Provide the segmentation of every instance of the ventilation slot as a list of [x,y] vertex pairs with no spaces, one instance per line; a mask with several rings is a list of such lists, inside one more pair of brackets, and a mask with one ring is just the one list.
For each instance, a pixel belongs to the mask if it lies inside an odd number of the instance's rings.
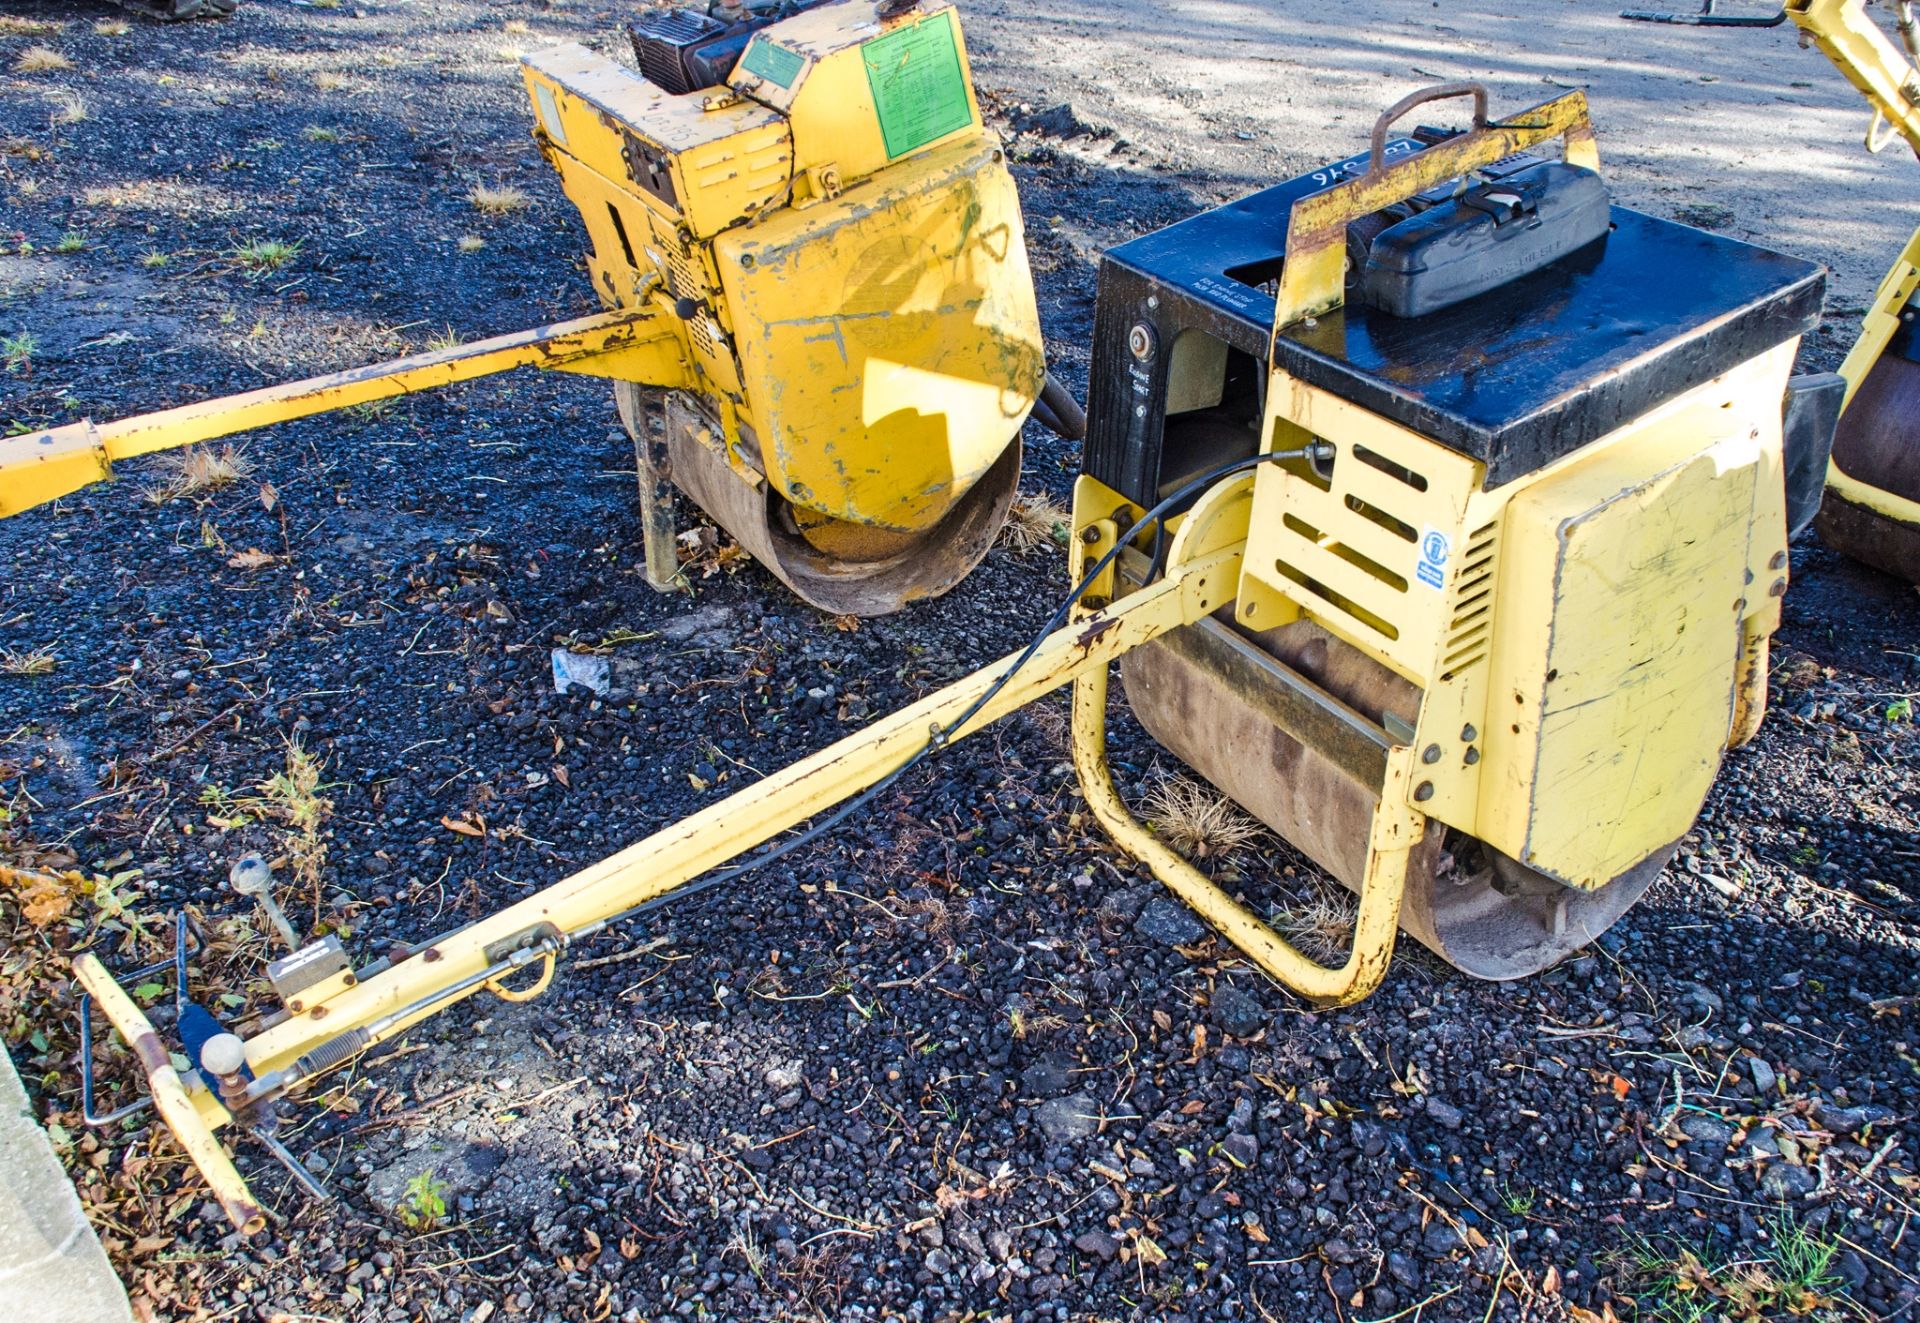
[[1276,561],[1276,569],[1281,575],[1313,593],[1387,640],[1397,640],[1400,631],[1390,622],[1342,594],[1283,561]]
[[1423,492],[1428,490],[1428,480],[1422,475],[1364,446],[1354,444],[1352,451],[1354,459],[1400,482],[1416,491]]
[[1493,595],[1497,565],[1497,525],[1489,524],[1471,533],[1463,552],[1451,599],[1451,617],[1442,659],[1442,680],[1446,681],[1484,661],[1490,645]]
[[[670,270],[668,274],[675,297],[703,302],[707,292],[705,282],[696,278],[693,266],[683,251],[677,245],[668,247]],[[694,316],[685,321],[693,347],[710,355],[715,353],[716,348],[705,316]]]
[[1322,533],[1293,514],[1284,514],[1282,522],[1288,530],[1327,553],[1338,558],[1398,592],[1404,593],[1408,586],[1406,578],[1362,553]]

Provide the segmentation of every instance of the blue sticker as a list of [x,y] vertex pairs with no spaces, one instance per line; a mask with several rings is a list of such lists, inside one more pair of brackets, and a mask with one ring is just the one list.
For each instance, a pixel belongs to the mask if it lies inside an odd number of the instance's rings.
[[1416,568],[1416,577],[1423,583],[1436,590],[1443,589],[1450,552],[1450,541],[1446,534],[1429,526],[1423,533],[1419,544],[1420,556]]

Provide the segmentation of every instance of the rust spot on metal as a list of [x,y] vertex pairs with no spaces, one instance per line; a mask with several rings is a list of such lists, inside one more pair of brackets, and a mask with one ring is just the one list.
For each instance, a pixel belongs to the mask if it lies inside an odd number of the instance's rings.
[[435,963],[443,958],[442,953],[436,948],[430,947],[422,953],[423,960],[428,963]]
[[150,1076],[158,1070],[171,1067],[171,1061],[164,1045],[155,1033],[149,1031],[138,1035],[133,1041],[132,1046],[144,1069]]
[[1082,651],[1083,655],[1090,653],[1095,644],[1109,631],[1117,626],[1119,622],[1116,618],[1109,618],[1092,621],[1076,640],[1076,644]]
[[328,1013],[328,1007],[323,1004],[313,1008],[310,1014],[310,1018],[317,1021],[325,1018]]

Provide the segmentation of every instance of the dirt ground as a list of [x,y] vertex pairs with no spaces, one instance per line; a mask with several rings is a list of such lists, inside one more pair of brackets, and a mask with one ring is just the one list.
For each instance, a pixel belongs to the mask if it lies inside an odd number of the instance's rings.
[[[1002,546],[952,595],[850,631],[802,606],[752,565],[694,565],[693,598],[655,596],[640,577],[630,451],[599,383],[528,375],[248,437],[234,482],[190,495],[160,462],[125,464],[117,482],[0,526],[0,851],[102,879],[72,892],[1,899],[0,1025],[141,1312],[155,1319],[397,1320],[748,1318],[1586,1319],[1909,1318],[1920,1296],[1915,955],[1920,955],[1920,790],[1910,696],[1920,688],[1920,596],[1803,541],[1775,655],[1774,710],[1757,744],[1730,758],[1698,826],[1647,900],[1591,950],[1536,979],[1476,984],[1406,942],[1381,992],[1359,1008],[1312,1014],[1182,917],[1087,824],[1065,756],[1063,703],[1038,705],[910,778],[860,821],[758,877],[585,945],[539,1001],[468,1003],[344,1074],[288,1117],[285,1140],[337,1198],[317,1207],[249,1140],[235,1151],[276,1220],[251,1242],[231,1235],[173,1144],[142,1117],[100,1134],[80,1123],[68,955],[90,947],[124,971],[161,955],[171,913],[195,916],[202,992],[232,1014],[264,1005],[263,937],[223,880],[246,849],[278,856],[288,908],[374,953],[514,900],[1023,643],[1063,584],[1060,556]],[[10,430],[153,408],[589,311],[577,219],[530,142],[517,54],[554,39],[619,51],[624,5],[464,0],[323,5],[251,0],[229,22],[122,26],[106,6],[36,0],[0,12],[0,418]],[[1362,146],[1376,110],[1423,83],[1481,77],[1500,108],[1586,87],[1616,201],[1830,264],[1829,322],[1803,354],[1825,368],[1912,224],[1920,167],[1858,149],[1867,116],[1849,87],[1786,29],[1742,33],[1623,25],[1609,3],[1518,3],[1491,17],[1433,4],[1086,3],[1032,8],[983,1],[965,8],[981,95],[1019,174],[1052,362],[1083,390],[1099,251]],[[1277,885],[1282,927],[1337,931],[1338,899],[1282,843],[1260,834],[1206,864],[1228,882]],[[552,692],[550,647],[607,640],[630,678],[603,700]],[[1177,770],[1122,716],[1114,759],[1134,795]],[[1033,426],[1026,486],[1064,500],[1078,455]],[[482,211],[473,189],[518,189],[525,205]]]

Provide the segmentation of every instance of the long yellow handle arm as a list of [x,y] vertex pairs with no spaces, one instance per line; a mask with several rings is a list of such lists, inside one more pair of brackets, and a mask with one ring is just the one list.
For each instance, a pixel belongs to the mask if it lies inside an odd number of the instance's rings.
[[0,518],[17,514],[109,478],[113,462],[372,401],[440,387],[525,366],[620,378],[668,388],[686,384],[677,322],[656,304],[640,309],[617,310],[371,365],[100,424],[88,420],[0,440]]

